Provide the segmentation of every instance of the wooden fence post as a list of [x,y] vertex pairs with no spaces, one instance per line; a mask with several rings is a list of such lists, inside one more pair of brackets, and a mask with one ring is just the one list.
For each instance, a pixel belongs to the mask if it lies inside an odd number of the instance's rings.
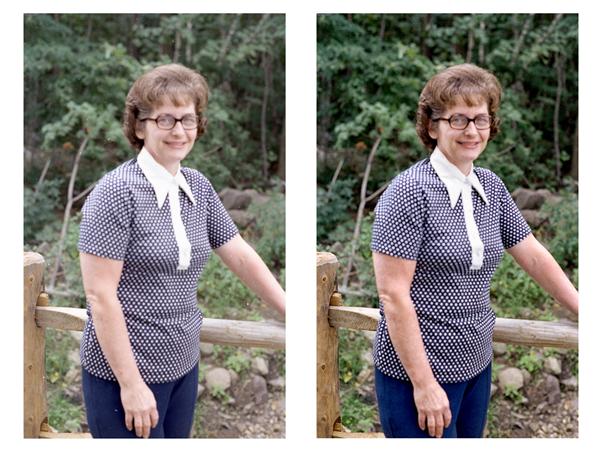
[[338,340],[337,329],[329,325],[328,316],[331,295],[335,292],[337,283],[336,274],[339,264],[335,255],[328,253],[317,253],[317,437],[332,437],[335,424],[340,421],[340,408],[338,348]]
[[35,319],[35,312],[37,303],[43,288],[43,279],[45,262],[42,256],[36,253],[26,252],[24,256],[24,438],[38,438],[43,424],[47,424],[48,416],[45,370],[45,329],[37,326]]

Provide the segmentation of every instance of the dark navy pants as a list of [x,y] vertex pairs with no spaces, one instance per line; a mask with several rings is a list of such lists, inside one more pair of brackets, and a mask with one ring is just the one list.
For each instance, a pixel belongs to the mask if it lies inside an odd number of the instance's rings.
[[[441,384],[447,395],[449,400],[452,417],[451,425],[443,430],[443,438],[481,438],[485,427],[490,396],[491,380],[491,363],[486,369],[474,378],[464,382]],[[375,368],[375,383],[381,424],[386,438],[430,438],[426,427],[424,432],[418,427],[418,415],[414,400],[412,383],[387,376]]]
[[[151,429],[150,438],[188,438],[190,434],[193,423],[194,410],[197,397],[198,377],[198,364],[193,369],[181,378],[172,382],[155,384],[148,384],[156,399],[159,416],[159,421],[156,427]],[[125,425],[125,416],[120,397],[120,387],[118,383],[101,379],[82,369],[82,379],[83,391],[88,423],[93,438],[136,438],[135,427],[130,432]]]

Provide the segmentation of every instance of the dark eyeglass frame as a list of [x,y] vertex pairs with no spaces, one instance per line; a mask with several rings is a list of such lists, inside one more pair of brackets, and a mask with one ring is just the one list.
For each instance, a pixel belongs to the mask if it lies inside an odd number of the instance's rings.
[[[173,116],[169,114],[162,114],[154,118],[149,118],[151,117],[139,119],[141,121],[145,121],[150,120],[154,121],[159,129],[167,131],[171,130],[175,127],[178,122],[180,122],[184,130],[190,131],[196,129],[198,129],[203,122],[203,117],[194,115],[186,115],[178,119]],[[165,128],[160,126],[158,121],[165,117],[169,117],[174,120],[173,125],[169,128]],[[188,117],[192,117],[196,118],[194,127],[188,128],[184,125],[183,120]]]
[[[451,128],[457,130],[464,130],[468,127],[471,122],[473,122],[477,130],[486,130],[491,128],[494,118],[494,116],[486,114],[481,114],[477,115],[473,118],[470,118],[465,115],[461,114],[454,114],[447,118],[441,117],[432,119],[432,121],[436,122],[440,120],[444,120],[448,122]],[[464,127],[458,128],[452,125],[452,120],[456,117],[463,117],[467,121]],[[487,117],[489,119],[488,123],[485,127],[481,127],[477,126],[476,120],[483,117]]]

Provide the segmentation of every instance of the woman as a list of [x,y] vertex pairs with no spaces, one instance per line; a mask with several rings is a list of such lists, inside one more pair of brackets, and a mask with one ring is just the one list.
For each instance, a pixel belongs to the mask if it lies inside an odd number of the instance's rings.
[[245,284],[283,317],[285,313],[284,292],[258,255],[241,237],[210,183],[199,171],[179,166],[204,131],[206,122],[204,116],[209,88],[201,75],[181,65],[171,64],[158,67],[142,75],[133,85],[127,97],[124,116],[124,132],[129,141],[139,152],[136,158],[126,162],[104,176],[84,204],[79,243],[81,269],[87,302],[88,318],[81,344],[82,381],[89,426],[93,437],[188,437],[191,430],[198,385],[199,338],[202,315],[196,305],[197,282],[212,249]]
[[417,117],[417,132],[424,145],[432,152],[429,158],[419,162],[397,176],[377,204],[371,247],[379,295],[381,318],[374,343],[375,383],[382,426],[386,437],[482,437],[490,395],[492,350],[492,335],[495,317],[490,305],[490,281],[506,249],[526,272],[551,295],[574,313],[578,313],[578,293],[553,258],[535,238],[501,180],[490,171],[472,165],[498,131],[497,113],[501,96],[501,88],[494,74],[473,65],[464,64],[451,67],[437,74],[427,83],[420,96]]

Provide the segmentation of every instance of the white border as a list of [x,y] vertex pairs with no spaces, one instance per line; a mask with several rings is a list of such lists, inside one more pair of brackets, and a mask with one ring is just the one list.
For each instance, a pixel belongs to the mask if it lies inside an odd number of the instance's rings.
[[[577,448],[599,440],[595,431],[599,390],[595,387],[597,326],[593,321],[598,315],[598,303],[594,297],[592,258],[599,253],[594,211],[599,189],[594,168],[599,165],[596,141],[598,93],[598,9],[592,1],[499,0],[486,2],[469,0],[415,2],[398,0],[225,0],[209,2],[200,0],[147,0],[143,2],[106,0],[68,0],[43,1],[25,0],[3,5],[2,24],[3,87],[7,98],[0,109],[1,123],[13,124],[4,128],[7,176],[2,177],[2,190],[8,209],[4,215],[2,235],[4,300],[9,306],[10,316],[2,328],[4,348],[3,384],[6,400],[2,403],[4,440],[17,445],[29,446],[38,445],[68,447],[82,444],[69,441],[26,441],[22,440],[22,363],[21,324],[22,186],[22,115],[23,13],[66,12],[89,13],[177,12],[198,13],[286,13],[287,183],[287,206],[286,210],[288,315],[287,330],[287,411],[286,440],[241,440],[219,441],[218,445],[239,445],[244,448],[296,448],[300,445],[322,448],[344,447],[361,448],[373,444],[363,440],[315,440],[315,258],[316,190],[315,186],[316,104],[316,14],[341,12],[364,13],[542,13],[568,12],[580,14],[580,240],[581,244],[580,283],[582,302],[580,352],[580,439],[565,443],[558,440],[484,440],[445,442],[445,446],[472,446],[543,445],[550,448],[567,445]],[[401,442],[379,440],[375,445],[386,447],[406,444],[429,448],[442,444],[437,441]],[[213,445],[212,440],[181,441],[183,447]],[[142,445],[161,445],[154,441]]]

